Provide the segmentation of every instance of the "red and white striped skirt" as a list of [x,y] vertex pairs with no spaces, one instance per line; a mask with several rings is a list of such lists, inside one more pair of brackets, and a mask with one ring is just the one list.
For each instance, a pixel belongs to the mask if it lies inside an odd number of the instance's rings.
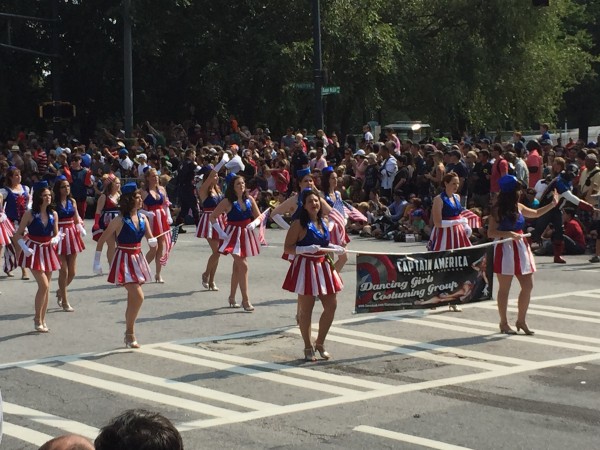
[[250,231],[246,229],[246,225],[250,223],[250,219],[242,221],[228,223],[225,229],[227,237],[222,243],[218,251],[223,254],[232,254],[243,257],[257,256],[260,252],[260,244],[254,230]]
[[18,266],[44,272],[52,272],[60,269],[60,261],[55,246],[50,243],[52,236],[37,236],[27,235],[24,239],[27,246],[33,251],[33,255],[26,258],[24,252],[21,251],[18,260]]
[[327,295],[336,293],[342,290],[343,284],[340,276],[326,256],[318,253],[310,256],[304,255],[296,255],[289,268],[285,279],[282,288],[289,291],[302,295]]
[[[210,216],[214,208],[212,209],[205,208],[202,213],[197,227],[196,234],[196,238],[203,238],[219,240],[220,239],[218,233],[214,230],[210,221]],[[217,221],[225,231],[226,225],[226,215],[222,215],[217,218]]]
[[109,271],[108,282],[119,285],[123,285],[129,283],[135,283],[142,284],[151,280],[151,275],[150,268],[141,249],[141,244],[118,244]]
[[10,238],[14,235],[15,229],[13,225],[11,220],[7,219],[5,221],[0,223],[0,246],[4,246],[10,244],[11,242]]
[[499,244],[494,244],[494,254],[493,269],[494,273],[505,275],[523,275],[535,273],[536,269],[534,258],[529,245],[526,239],[518,239]]
[[162,205],[154,205],[145,209],[154,213],[154,217],[150,220],[151,224],[152,236],[156,237],[160,235],[164,235],[168,231],[170,231],[170,227],[165,209]]
[[434,227],[431,233],[427,248],[430,251],[439,251],[448,250],[466,247],[470,247],[472,245],[462,224],[457,224],[453,226],[441,228]]
[[108,226],[111,221],[121,213],[117,210],[108,210],[103,212],[100,218],[99,223],[99,227],[92,227],[92,237],[95,242],[99,241],[100,237]]
[[85,248],[82,238],[74,223],[74,219],[65,219],[63,220],[59,220],[58,224],[59,228],[59,232],[61,232],[65,235],[57,246],[57,251],[58,255],[63,255],[65,256],[82,252]]

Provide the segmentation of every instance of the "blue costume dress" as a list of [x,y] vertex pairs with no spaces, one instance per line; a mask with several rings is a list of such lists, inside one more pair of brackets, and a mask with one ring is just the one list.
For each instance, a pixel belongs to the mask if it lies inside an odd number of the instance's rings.
[[237,200],[232,205],[231,209],[227,214],[227,225],[225,229],[227,236],[220,246],[219,251],[224,254],[234,254],[241,257],[257,256],[260,252],[260,245],[257,237],[253,230],[247,230],[246,226],[254,220],[252,209],[252,205],[249,199],[245,199],[245,210],[242,210]]
[[138,211],[139,228],[137,229],[129,216],[122,217],[123,224],[122,228],[117,237],[117,245],[115,254],[112,261],[109,273],[108,282],[119,285],[123,285],[129,283],[134,283],[143,284],[151,279],[151,275],[150,268],[141,249],[141,241],[145,235],[146,227],[146,222]]
[[[536,269],[534,258],[527,239],[515,239],[501,244],[494,244],[494,259],[493,268],[495,273],[506,275],[524,275],[534,273]],[[522,234],[525,221],[523,216],[520,212],[516,221],[512,221],[508,218],[503,218],[498,225],[498,231],[511,231]]]
[[163,235],[170,230],[170,226],[168,222],[168,216],[166,210],[168,207],[165,203],[165,197],[159,190],[159,198],[157,199],[153,197],[149,190],[147,195],[144,200],[144,204],[143,208],[155,214],[151,221],[151,228],[153,236]]
[[[202,213],[197,228],[196,237],[219,240],[220,239],[218,233],[214,230],[210,221],[210,216],[218,204],[223,199],[223,195],[209,195],[202,203]],[[216,220],[224,231],[226,227],[226,216],[222,215]]]
[[68,197],[64,207],[61,202],[57,202],[57,208],[59,232],[64,234],[63,238],[57,246],[57,253],[60,255],[69,255],[81,252],[86,248],[74,222],[76,207]]
[[[290,266],[283,284],[282,288],[289,291],[302,295],[312,295],[312,296],[333,294],[340,291],[343,287],[342,281],[338,273],[335,269],[329,256],[324,251],[311,254],[296,254]],[[312,221],[308,225],[306,235],[295,245],[299,246],[306,246],[315,244],[326,248],[329,244],[330,233],[325,223],[321,218],[321,232]]]
[[34,253],[30,256],[26,257],[24,252],[19,253],[18,266],[44,272],[51,272],[60,269],[60,261],[56,250],[56,246],[51,244],[51,240],[54,234],[55,219],[53,212],[48,212],[48,222],[44,225],[41,217],[41,213],[32,213],[33,218],[31,222],[27,227],[28,233],[24,239],[25,243]]
[[[448,227],[433,227],[427,247],[428,251],[440,251],[472,246],[465,227],[461,222]],[[460,203],[460,196],[454,193],[452,201],[445,191],[440,194],[442,202],[442,220],[457,220],[461,219],[461,215],[463,208]]]

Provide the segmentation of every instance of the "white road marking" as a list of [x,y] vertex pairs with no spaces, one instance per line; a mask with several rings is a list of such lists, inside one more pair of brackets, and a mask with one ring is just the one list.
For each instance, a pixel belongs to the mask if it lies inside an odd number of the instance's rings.
[[258,401],[220,391],[206,388],[192,384],[180,382],[175,380],[157,377],[150,375],[84,360],[79,360],[67,361],[71,358],[64,358],[63,361],[76,366],[85,368],[94,371],[127,379],[168,389],[187,394],[206,398],[236,405],[244,408],[256,410],[276,406],[275,404]]
[[[566,314],[558,313],[547,311],[542,311],[536,308],[532,308],[528,310],[528,315],[535,315],[554,318],[557,318],[589,323],[600,324],[600,318],[586,317],[570,314]],[[496,310],[498,308],[494,305],[480,305],[479,308],[492,310]],[[517,310],[516,306],[509,305],[508,310],[512,312],[516,312]]]
[[[260,370],[222,362],[208,360],[203,358],[189,356],[187,355],[155,349],[149,349],[145,348],[144,353],[155,356],[173,360],[197,366],[207,367],[262,379],[269,381],[290,385],[301,388],[314,390],[327,393],[333,395],[346,395],[358,392],[354,390],[326,384],[321,382],[316,382],[295,378],[274,373],[264,372]],[[190,348],[186,348],[182,351],[193,354],[196,349]]]
[[4,421],[3,424],[3,432],[6,436],[10,436],[19,440],[29,443],[38,447],[40,447],[45,443],[55,437],[47,434],[36,431],[29,428],[24,427],[17,425]]
[[[162,348],[178,352],[189,353],[196,355],[243,365],[251,365],[278,371],[287,374],[292,374],[316,379],[339,384],[346,384],[356,388],[356,378],[352,377],[326,373],[304,368],[296,367],[264,361],[226,354],[208,350],[195,348],[184,346],[178,346],[170,344],[164,344]],[[370,389],[383,389],[391,386],[387,384],[364,380],[360,383],[362,387]],[[190,349],[194,350],[191,352],[187,351]]]
[[364,339],[368,339],[403,346],[409,346],[433,351],[453,354],[480,360],[484,361],[491,360],[508,364],[517,365],[522,365],[531,361],[516,358],[494,355],[488,353],[476,351],[466,350],[456,347],[451,347],[403,339],[394,338],[370,333],[360,332],[353,330],[348,330],[338,327],[331,327],[329,333],[343,334],[358,337]]
[[439,441],[429,439],[383,429],[364,425],[362,425],[354,428],[353,430],[377,436],[418,445],[434,449],[443,450],[470,450],[469,448],[450,444]]
[[[334,335],[329,333],[326,340],[347,344],[352,346],[373,349],[388,352],[400,354],[451,365],[460,365],[485,370],[496,370],[505,366],[483,362],[449,357],[445,356],[437,355],[424,351],[408,348],[397,347],[397,346],[371,342],[357,339],[352,339]],[[288,333],[300,335],[300,330],[288,330]]]
[[[576,309],[563,307],[535,304],[537,305],[530,305],[529,311],[534,310],[544,310],[549,311],[562,312],[587,316],[600,317],[600,312]],[[600,296],[594,298],[600,299]]]
[[[586,336],[555,332],[543,330],[536,328],[534,329],[536,336],[546,336],[560,339],[562,341],[569,340],[571,341],[582,342],[590,344],[600,344],[600,338],[595,338]],[[440,315],[432,315],[428,317],[428,319],[456,323],[460,323],[482,327],[491,328],[496,328],[497,325],[490,323],[459,318]],[[589,347],[589,351],[597,351],[598,347]]]
[[95,439],[99,432],[97,428],[89,426],[85,424],[41,411],[7,402],[4,402],[4,413],[16,415],[27,418],[36,422],[68,432],[78,434],[90,439]]
[[522,366],[504,367],[498,370],[465,375],[435,380],[431,380],[415,383],[411,383],[380,390],[363,392],[356,392],[350,395],[335,397],[302,403],[283,406],[272,410],[266,410],[249,412],[232,419],[222,418],[192,421],[178,424],[177,428],[181,431],[210,427],[258,419],[282,414],[286,414],[356,402],[394,395],[480,381],[554,367],[577,364],[600,360],[600,353],[579,356],[549,361],[535,362]]
[[129,385],[119,383],[88,376],[52,367],[39,365],[30,365],[23,368],[31,371],[60,378],[71,382],[75,382],[86,385],[146,401],[167,405],[177,408],[189,410],[205,415],[220,417],[230,417],[235,411],[217,407],[204,403],[197,402],[182,398],[163,394]]

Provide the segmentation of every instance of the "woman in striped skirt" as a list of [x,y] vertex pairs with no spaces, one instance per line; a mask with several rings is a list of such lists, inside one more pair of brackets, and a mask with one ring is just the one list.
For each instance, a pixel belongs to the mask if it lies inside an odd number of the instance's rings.
[[[18,229],[14,236],[21,250],[18,259],[18,266],[30,269],[38,285],[35,300],[34,330],[38,332],[45,333],[49,331],[45,320],[48,303],[49,288],[52,272],[60,269],[60,262],[56,250],[56,245],[61,241],[58,229],[58,215],[52,208],[52,192],[48,187],[48,183],[44,181],[33,184],[32,208],[24,213]],[[29,232],[24,239],[25,228]]]
[[58,280],[57,300],[58,306],[66,312],[73,312],[74,310],[69,304],[67,296],[67,288],[74,279],[76,272],[76,262],[78,253],[82,252],[85,248],[82,238],[86,233],[82,225],[82,221],[78,214],[76,201],[71,197],[70,190],[70,185],[65,176],[57,176],[53,189],[58,220],[59,233],[62,233],[63,238],[57,247],[57,252],[59,256],[61,264]]
[[147,262],[150,263],[156,259],[156,266],[155,281],[158,283],[164,283],[161,274],[162,267],[165,265],[170,251],[172,247],[172,238],[170,226],[173,222],[169,206],[170,204],[167,193],[164,187],[160,186],[158,172],[153,168],[149,168],[144,174],[146,186],[146,190],[142,191],[143,206],[144,210],[148,213],[150,220],[152,235],[156,237],[158,242],[157,247],[150,248],[146,255]]
[[[304,344],[304,355],[306,361],[315,361],[315,350],[319,352],[322,358],[330,360],[331,356],[324,348],[324,341],[333,320],[337,304],[337,294],[343,287],[342,281],[331,260],[325,248],[334,253],[342,254],[346,251],[343,247],[329,243],[330,234],[328,224],[322,216],[321,205],[321,199],[318,190],[306,189],[300,195],[302,206],[298,219],[292,225],[288,231],[285,241],[285,252],[295,256],[291,264],[283,284],[283,289],[298,294],[298,321]],[[319,297],[324,309],[319,322],[319,330],[317,338],[313,346],[311,334],[312,313],[315,301],[315,296]]]
[[[95,216],[95,222],[92,231],[92,237],[97,243],[101,236],[108,226],[111,220],[119,214],[119,205],[121,183],[120,179],[113,174],[109,174],[103,177],[103,189],[102,193],[98,199]],[[114,240],[107,240],[107,258],[110,265],[115,251],[114,244]]]
[[[230,176],[228,182],[225,197],[217,206],[210,216],[211,225],[217,232],[222,242],[219,251],[223,254],[231,254],[233,258],[233,263],[229,301],[229,306],[233,308],[239,307],[235,299],[236,292],[239,285],[242,297],[242,307],[247,313],[255,310],[248,299],[248,268],[247,257],[255,256],[260,253],[260,245],[254,230],[261,223],[260,212],[254,199],[247,194],[244,178],[240,176]],[[219,215],[227,213],[227,225],[224,231],[218,220]]]
[[[553,209],[558,202],[558,195],[555,191],[552,203],[536,210],[528,208],[519,202],[521,191],[521,185],[515,176],[505,175],[499,179],[500,192],[492,209],[488,225],[488,237],[498,240],[507,239],[512,240],[494,245],[493,269],[497,276],[499,287],[497,297],[497,303],[500,320],[499,328],[501,333],[508,334],[515,334],[522,329],[528,336],[535,333],[528,328],[526,322],[526,315],[530,300],[533,287],[533,274],[536,269],[534,259],[528,241],[523,238],[523,229],[525,225],[525,218],[538,218]],[[517,278],[521,288],[518,298],[518,317],[515,325],[518,331],[514,331],[508,324],[507,314],[508,296],[513,277]]]
[[12,245],[11,239],[14,234],[15,230],[13,223],[7,216],[4,210],[3,197],[0,192],[0,255],[4,248]]
[[[467,223],[467,219],[460,217],[463,208],[461,205],[460,196],[456,193],[459,189],[460,181],[458,176],[455,172],[450,172],[442,177],[442,183],[444,189],[439,195],[434,198],[432,208],[432,219],[434,227],[431,233],[427,248],[430,251],[441,251],[472,246],[469,238],[471,230]],[[462,310],[456,305],[449,305],[450,310],[457,312]]]
[[116,250],[111,265],[107,282],[124,286],[127,291],[127,307],[125,315],[126,327],[124,342],[127,348],[139,348],[134,329],[136,319],[143,303],[144,297],[141,285],[151,279],[150,268],[141,250],[141,240],[145,235],[151,248],[157,246],[157,239],[152,237],[151,228],[145,216],[139,212],[142,206],[142,196],[135,183],[129,183],[122,187],[122,194],[119,204],[121,216],[112,220],[105,232],[101,236],[96,248],[93,270],[95,274],[102,274],[100,259],[102,252],[102,247],[107,240],[115,240]]
[[[212,226],[210,222],[210,216],[223,197],[218,184],[219,178],[218,172],[209,167],[203,167],[200,172],[203,176],[203,180],[202,184],[198,190],[198,195],[202,208],[202,213],[197,228],[196,237],[206,239],[212,251],[211,255],[208,259],[205,271],[202,274],[202,284],[204,288],[213,291],[219,291],[214,280],[220,257],[219,246],[219,237],[218,233]],[[226,216],[223,214],[216,219],[222,229],[226,229]]]

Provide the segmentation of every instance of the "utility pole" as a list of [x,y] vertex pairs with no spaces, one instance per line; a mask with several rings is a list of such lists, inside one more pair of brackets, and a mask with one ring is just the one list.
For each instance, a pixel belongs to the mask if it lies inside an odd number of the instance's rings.
[[58,16],[59,0],[52,0],[52,53],[51,62],[52,84],[53,118],[52,118],[53,126],[52,124],[54,138],[57,139],[61,133],[61,114],[59,110],[59,104],[61,100],[61,92],[60,88],[61,84],[61,79],[59,59],[60,50],[59,27]]
[[131,137],[133,129],[133,93],[132,70],[132,31],[131,8],[131,0],[123,0],[124,37],[124,127],[126,137]]
[[313,46],[314,54],[313,58],[314,62],[314,86],[315,108],[315,130],[322,129],[324,128],[323,117],[323,103],[322,98],[323,76],[322,60],[321,41],[320,5],[320,0],[313,0],[312,6],[313,26]]

